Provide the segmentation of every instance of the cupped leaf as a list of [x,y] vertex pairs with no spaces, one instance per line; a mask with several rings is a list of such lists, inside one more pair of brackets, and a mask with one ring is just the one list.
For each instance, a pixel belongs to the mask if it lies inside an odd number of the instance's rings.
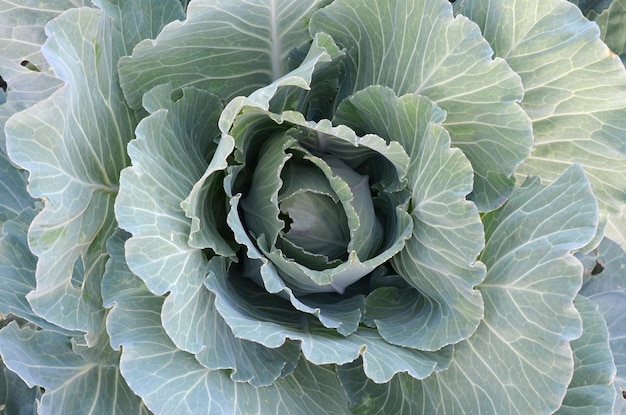
[[243,276],[240,269],[233,268],[229,270],[214,268],[205,283],[216,294],[216,308],[232,329],[235,336],[258,342],[268,347],[277,347],[289,339],[301,342],[302,351],[307,360],[316,365],[335,364],[345,364],[362,356],[366,375],[378,383],[388,382],[396,373],[405,372],[417,379],[422,379],[436,370],[446,369],[452,355],[452,346],[435,352],[425,352],[393,345],[386,342],[374,328],[361,327],[345,336],[323,326],[311,316],[295,309],[289,301],[267,292]]
[[[6,365],[15,372],[31,387],[36,385],[46,388],[37,413],[43,415],[80,413],[101,414],[137,414],[146,415],[150,413],[139,398],[132,392],[120,374],[116,362],[109,359],[110,353],[104,350],[105,359],[98,359],[104,355],[97,353],[93,353],[82,356],[74,351],[70,339],[61,333],[49,330],[36,330],[30,327],[19,328],[14,321],[0,331],[0,352]],[[108,348],[108,342],[103,342],[98,348]]]
[[172,86],[162,85],[147,93],[143,104],[153,113],[141,121],[136,130],[137,138],[129,143],[128,152],[133,164],[121,173],[120,189],[115,208],[120,227],[134,235],[126,242],[126,259],[130,268],[143,280],[151,291],[158,295],[171,292],[164,306],[163,321],[165,329],[180,349],[198,353],[204,345],[206,311],[210,301],[209,293],[202,285],[208,261],[201,249],[190,247],[188,243],[192,220],[187,218],[181,204],[206,169],[225,169],[228,143],[225,139],[218,144],[213,140],[218,137],[217,120],[223,107],[217,96],[194,88],[184,89],[180,95],[173,95]]
[[[122,349],[120,368],[122,374],[134,392],[141,396],[148,407],[156,413],[189,415],[269,413],[316,415],[322,413],[349,414],[345,397],[342,392],[334,371],[329,367],[312,365],[302,358],[292,373],[276,380],[272,385],[257,388],[243,382],[233,382],[231,370],[211,370],[200,364],[194,355],[185,352],[176,347],[163,329],[160,318],[164,299],[153,294],[125,265],[122,248],[123,236],[117,234],[110,243],[112,261],[107,275],[104,280],[106,297],[105,302],[113,307],[107,318],[107,328],[110,333],[113,347]],[[227,354],[218,338],[211,353]],[[267,362],[261,363],[254,358],[248,363],[261,370]]]
[[575,301],[575,305],[581,316],[583,324],[582,336],[570,342],[574,355],[574,373],[561,407],[555,414],[561,415],[568,414],[607,414],[612,411],[616,397],[615,390],[612,384],[616,371],[612,353],[609,344],[609,333],[605,320],[598,310],[598,306],[592,301],[578,295]]
[[[394,211],[388,225],[393,223],[377,241],[363,241],[363,239],[376,237],[377,218],[375,213],[368,211],[365,204],[358,200],[364,194],[355,195],[354,189],[340,176],[340,170],[348,167],[357,169],[372,160],[370,166],[372,179],[367,182],[368,187],[379,188],[382,193],[386,190],[384,186],[376,186],[377,182],[388,184],[392,189],[405,180],[404,176],[409,160],[402,148],[397,142],[386,143],[382,138],[373,135],[357,136],[352,129],[343,126],[333,127],[327,119],[318,122],[306,121],[299,113],[287,111],[280,114],[273,114],[261,108],[252,99],[244,99],[240,105],[245,109],[241,116],[234,118],[235,125],[229,132],[235,139],[237,150],[243,157],[256,154],[255,134],[262,138],[274,127],[276,132],[289,129],[289,135],[297,140],[301,146],[318,155],[305,158],[323,172],[343,206],[349,227],[351,239],[347,259],[335,267],[319,270],[311,269],[288,258],[278,249],[261,241],[255,241],[259,236],[238,235],[235,231],[235,237],[250,250],[260,252],[252,257],[265,261],[270,260],[293,291],[300,294],[335,291],[342,294],[346,287],[364,276],[389,259],[401,249],[410,231],[410,218],[401,208]],[[277,275],[275,271],[262,274],[266,288],[274,293],[282,290],[283,282],[270,282]],[[238,190],[233,184],[242,170],[238,168],[232,170],[227,180],[227,194],[233,198]],[[246,234],[246,227],[235,210],[229,216],[228,222],[231,229],[240,229]],[[274,207],[273,214],[274,232],[283,226]],[[367,197],[371,198],[372,189],[367,189]],[[232,198],[231,204],[239,202]],[[326,163],[325,158],[334,162]]]
[[574,362],[569,342],[581,335],[581,320],[573,302],[581,284],[582,266],[570,253],[586,245],[595,235],[598,222],[596,202],[582,168],[575,164],[549,186],[542,185],[538,179],[530,179],[514,193],[502,208],[483,217],[487,243],[481,257],[488,270],[485,280],[479,285],[485,304],[485,316],[476,332],[467,340],[456,345],[454,358],[448,370],[431,376],[421,383],[425,413],[509,413],[513,414],[550,413],[559,407],[573,374]]
[[126,97],[131,107],[140,108],[142,95],[157,84],[170,83],[176,88],[191,85],[208,90],[227,100],[239,95],[247,95],[256,89],[268,85],[288,72],[287,59],[292,49],[310,40],[307,25],[310,15],[329,1],[319,0],[304,2],[296,0],[265,0],[252,3],[240,0],[232,1],[198,0],[190,4],[187,10],[187,19],[183,22],[175,22],[166,27],[154,41],[147,40],[137,45],[131,57],[120,60],[120,74]]
[[614,382],[615,392],[615,405],[613,409],[613,414],[626,414],[626,408],[626,344],[626,276],[625,272],[626,266],[626,253],[620,245],[609,239],[604,239],[597,249],[598,256],[593,260],[585,279],[580,294],[591,300],[598,305],[598,309],[606,322],[609,332],[609,342],[617,372]]
[[[29,191],[33,197],[44,198],[46,206],[33,222],[30,231],[30,247],[39,258],[37,272],[37,289],[28,296],[34,310],[49,320],[67,328],[88,331],[93,329],[102,315],[96,311],[99,306],[99,279],[104,266],[102,252],[103,236],[114,229],[112,205],[117,187],[117,175],[126,162],[124,146],[127,139],[132,136],[134,116],[128,112],[112,84],[116,81],[110,77],[114,57],[107,53],[97,60],[93,41],[97,38],[110,36],[111,27],[107,24],[100,25],[101,13],[93,9],[70,10],[48,25],[49,33],[54,33],[45,44],[44,50],[56,74],[69,83],[46,100],[12,117],[6,124],[7,146],[10,157],[22,167],[30,171]],[[82,261],[89,275],[85,275],[85,286],[73,287],[71,279],[75,261]],[[92,90],[109,92],[92,100]]]
[[[507,62],[521,77],[524,87],[522,106],[532,120],[535,140],[531,154],[516,172],[520,176],[539,175],[544,180],[555,180],[572,162],[583,165],[602,209],[609,217],[609,236],[623,239],[623,235],[612,232],[611,222],[619,218],[626,203],[626,151],[623,138],[626,133],[626,71],[621,61],[600,39],[598,27],[584,17],[576,7],[568,2],[559,0],[514,1],[506,4],[490,0],[470,0],[462,3],[459,11],[477,23],[498,56],[505,58]],[[519,19],[522,14],[528,18]]]
[[482,295],[473,287],[482,281],[485,275],[484,266],[476,260],[484,244],[483,229],[478,212],[473,203],[466,201],[465,197],[472,189],[472,167],[460,150],[450,148],[450,137],[440,125],[446,114],[427,98],[411,94],[398,98],[390,88],[374,86],[358,92],[341,103],[332,122],[344,124],[357,130],[360,134],[373,133],[389,140],[396,140],[403,146],[410,158],[407,176],[411,193],[412,238],[407,241],[405,247],[392,261],[394,268],[416,290],[403,290],[389,287],[374,291],[367,299],[367,317],[375,319],[377,327],[385,339],[392,343],[425,350],[436,350],[446,344],[455,343],[468,337],[476,328],[483,315]]
[[339,100],[370,85],[382,85],[392,88],[398,95],[416,93],[427,96],[448,112],[444,125],[450,133],[453,145],[462,149],[471,162],[475,172],[476,188],[482,191],[472,195],[481,209],[492,209],[503,202],[513,186],[512,175],[515,169],[529,153],[532,141],[531,123],[518,104],[522,97],[522,86],[518,76],[500,59],[491,60],[492,50],[482,36],[478,27],[463,17],[454,18],[449,2],[442,0],[378,1],[339,0],[314,14],[311,20],[311,33],[325,32],[331,35],[339,45],[347,49],[346,80],[340,92]]
[[[290,342],[278,349],[268,349],[261,345],[235,338],[232,332],[215,309],[213,296],[205,290],[207,298],[203,308],[198,308],[192,317],[195,321],[199,320],[203,325],[199,330],[199,340],[203,341],[202,348],[196,355],[197,361],[210,370],[228,369],[231,373],[231,379],[235,382],[247,382],[256,387],[270,385],[278,378],[292,373],[299,359],[300,349],[297,344]],[[124,258],[124,244],[130,235],[118,231],[107,241],[107,248],[111,258],[107,265],[107,272],[103,279],[103,295],[105,307],[113,307],[107,324],[114,324],[116,319],[124,319],[124,304],[117,304],[116,299],[120,294],[124,296],[137,284],[133,283],[135,277],[129,270]],[[113,325],[109,330],[115,333],[116,329]],[[119,344],[113,343],[113,347],[118,348]]]
[[[37,265],[37,287],[28,298],[35,312],[65,328],[92,332],[101,319],[100,281],[106,259],[103,243],[116,227],[112,205],[118,188],[119,171],[127,164],[125,145],[132,135],[138,118],[125,104],[117,79],[117,60],[144,36],[148,36],[159,28],[158,19],[145,19],[143,14],[151,12],[149,2],[135,8],[130,1],[123,9],[127,14],[121,19],[121,8],[107,4],[108,15],[98,10],[85,8],[69,10],[47,25],[49,38],[41,49],[54,71],[66,84],[49,98],[12,117],[6,124],[7,148],[12,160],[29,171],[29,191],[32,196],[44,200],[45,208],[34,220],[30,228],[29,241],[32,250],[39,258]],[[84,274],[72,281],[75,267],[84,270]]]

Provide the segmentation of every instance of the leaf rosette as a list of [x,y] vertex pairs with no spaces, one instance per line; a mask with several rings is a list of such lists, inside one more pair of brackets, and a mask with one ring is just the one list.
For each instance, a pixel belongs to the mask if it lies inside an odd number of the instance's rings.
[[[161,313],[163,327],[177,348],[193,354],[208,369],[230,369],[231,380],[264,387],[292,373],[301,355],[314,364],[346,364],[362,357],[365,374],[377,383],[386,382],[401,371],[419,380],[449,365],[454,344],[474,333],[483,315],[482,297],[474,287],[485,277],[485,267],[476,259],[485,244],[477,205],[465,199],[473,190],[474,173],[470,162],[461,150],[451,148],[451,137],[443,125],[447,113],[428,97],[412,93],[399,96],[389,85],[364,85],[348,97],[343,96],[349,52],[321,31],[285,53],[285,74],[244,96],[214,95],[220,91],[200,89],[201,81],[192,86],[158,85],[144,94],[143,107],[151,114],[141,121],[127,150],[133,165],[122,172],[115,213],[121,227],[133,235],[125,244],[127,264],[155,295],[167,295]],[[122,86],[126,69],[143,64],[139,44],[134,57],[121,63]],[[265,357],[262,370],[249,362],[261,352]],[[226,357],[222,352],[226,344],[238,353]],[[167,27],[160,36],[167,40]],[[160,48],[159,38],[151,47]]]
[[[446,0],[311,0],[119,2],[100,0],[97,8],[69,11],[47,26],[51,36],[42,51],[65,85],[24,82],[35,75],[0,59],[10,89],[3,97],[7,114],[40,102],[6,121],[8,157],[29,172],[29,194],[43,198],[44,209],[35,217],[30,197],[4,203],[0,261],[9,290],[1,299],[5,309],[47,329],[39,332],[13,324],[0,329],[0,351],[4,363],[31,385],[46,387],[42,408],[83,400],[49,398],[81,395],[97,374],[108,385],[92,395],[93,401],[124,393],[126,412],[185,413],[530,413],[582,408],[597,397],[603,408],[611,408],[622,367],[610,354],[618,356],[621,314],[603,306],[623,286],[618,277],[596,290],[599,279],[587,279],[581,292],[581,266],[571,252],[599,243],[598,212],[610,216],[603,224],[617,232],[624,192],[618,183],[623,162],[606,171],[606,160],[622,160],[624,67],[599,40],[596,28],[564,1],[513,2],[510,8],[489,0],[458,1],[453,7]],[[1,188],[8,195],[18,186],[26,196],[26,181],[3,157]],[[88,334],[83,339],[75,331],[48,332],[47,321]],[[59,366],[71,367],[72,383],[55,375]],[[588,377],[590,356],[597,360],[595,378]]]

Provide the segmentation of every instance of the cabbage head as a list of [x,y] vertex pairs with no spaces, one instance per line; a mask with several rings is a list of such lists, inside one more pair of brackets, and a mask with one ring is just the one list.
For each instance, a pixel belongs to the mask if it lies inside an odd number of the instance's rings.
[[0,412],[27,414],[531,414],[626,414],[626,73],[626,1],[496,0],[92,0],[25,1],[23,6],[0,0],[0,121],[4,127],[0,149],[0,357]]

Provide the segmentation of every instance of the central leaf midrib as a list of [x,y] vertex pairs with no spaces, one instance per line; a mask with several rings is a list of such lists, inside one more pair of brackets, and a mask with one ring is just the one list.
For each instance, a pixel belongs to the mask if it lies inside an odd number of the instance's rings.
[[273,79],[275,80],[281,77],[282,73],[281,64],[281,40],[278,34],[278,25],[276,13],[276,7],[275,0],[270,0],[270,26],[271,42],[270,46],[271,52],[271,62]]

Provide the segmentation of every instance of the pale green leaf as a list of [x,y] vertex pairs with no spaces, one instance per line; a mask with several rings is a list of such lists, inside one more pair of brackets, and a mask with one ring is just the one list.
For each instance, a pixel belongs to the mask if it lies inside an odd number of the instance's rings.
[[597,256],[592,263],[580,293],[597,304],[600,312],[608,325],[610,346],[617,369],[617,374],[614,381],[615,393],[615,405],[613,409],[613,414],[626,414],[626,400],[625,396],[626,390],[626,253],[620,245],[606,238],[597,248]]
[[[165,12],[167,2],[158,2],[163,8],[150,9],[151,2],[136,8],[133,1],[118,7],[102,0],[110,16],[98,10],[86,8],[69,10],[47,25],[50,36],[42,49],[55,74],[67,84],[49,98],[23,112],[14,115],[6,124],[7,148],[12,160],[29,171],[29,192],[34,197],[43,199],[46,207],[32,222],[29,234],[30,247],[39,258],[37,266],[37,288],[27,296],[35,312],[59,325],[69,329],[92,331],[102,317],[100,291],[100,281],[106,259],[104,242],[116,227],[113,204],[118,188],[119,172],[127,163],[126,144],[133,136],[137,117],[125,104],[116,76],[118,58],[142,38],[150,35],[171,18],[172,11]],[[163,18],[144,19],[141,13],[162,13]],[[73,279],[74,267],[84,270],[84,275]]]
[[[31,387],[37,385],[45,389],[37,414],[44,415],[73,414],[97,415],[102,414],[145,415],[149,414],[142,402],[128,387],[115,364],[105,364],[96,360],[86,360],[74,351],[69,338],[60,333],[48,330],[35,330],[29,327],[19,328],[15,322],[0,330],[0,352],[6,365],[18,374]],[[97,347],[108,347],[107,342]]]
[[143,119],[136,129],[137,138],[129,143],[128,152],[133,164],[122,172],[120,189],[115,208],[120,227],[134,235],[126,244],[126,255],[129,266],[157,296],[171,291],[165,306],[163,321],[166,330],[180,348],[192,352],[199,352],[203,346],[205,312],[195,310],[205,310],[209,303],[209,293],[202,285],[207,265],[207,261],[201,249],[191,248],[188,243],[192,220],[188,219],[180,205],[207,167],[225,165],[225,157],[213,140],[218,137],[217,120],[223,106],[216,96],[194,88],[184,89],[180,96],[172,97],[172,86],[164,85],[155,88],[146,95],[144,102],[151,115]]
[[25,209],[20,215],[11,220],[4,223],[2,227],[2,233],[0,239],[0,284],[3,288],[0,292],[0,317],[12,314],[39,325],[44,325],[46,321],[33,312],[26,299],[26,295],[35,287],[35,274],[36,258],[30,251],[27,241],[28,226],[37,212],[33,209]]
[[51,95],[61,84],[60,80],[48,74],[29,70],[10,60],[0,56],[0,75],[7,84],[6,102],[0,105],[0,223],[16,216],[24,209],[33,206],[33,200],[26,190],[27,180],[25,172],[18,169],[11,163],[6,153],[6,147],[4,129],[5,124],[8,118],[15,113],[28,108]]
[[574,354],[574,373],[561,407],[555,414],[561,415],[570,414],[590,415],[595,414],[607,414],[612,411],[616,395],[612,384],[616,370],[609,344],[609,332],[604,318],[598,311],[598,306],[593,302],[579,295],[575,301],[575,306],[581,315],[583,326],[583,331],[580,338],[573,340],[570,344]]
[[0,0],[0,56],[6,57],[18,63],[27,61],[33,64],[40,70],[46,72],[50,70],[47,62],[40,50],[46,38],[44,27],[46,23],[68,9],[90,5],[92,1],[86,0],[47,0],[43,2],[39,0],[23,0],[19,2],[8,0]]
[[256,89],[268,85],[288,72],[287,59],[292,49],[310,40],[307,28],[308,19],[312,12],[326,4],[327,0],[305,1],[293,0],[233,1],[197,0],[190,3],[187,10],[187,19],[183,22],[175,22],[166,27],[154,41],[147,40],[137,45],[131,57],[120,60],[120,73],[122,86],[131,108],[139,108],[143,94],[158,84],[171,83],[175,88],[192,85],[213,92],[226,101],[238,95],[247,95]]
[[472,195],[481,209],[490,209],[502,203],[512,188],[512,173],[530,151],[532,136],[530,121],[518,104],[522,97],[522,86],[518,76],[500,59],[492,59],[492,51],[477,26],[463,17],[454,18],[449,2],[444,0],[376,1],[340,0],[314,14],[311,20],[311,33],[324,32],[330,34],[340,46],[347,49],[346,80],[340,92],[339,100],[367,86],[380,84],[392,88],[397,94],[416,93],[427,96],[448,113],[444,125],[450,133],[453,145],[463,150],[474,168],[478,188],[483,192]]
[[519,168],[517,174],[521,177],[536,175],[547,181],[555,180],[571,163],[580,163],[584,167],[603,212],[608,215],[609,227],[614,219],[620,216],[626,202],[626,147],[623,140],[626,135],[626,71],[620,59],[601,41],[598,27],[583,16],[578,8],[564,0],[516,0],[505,3],[495,0],[469,0],[463,2],[459,11],[477,23],[498,56],[503,58],[521,77],[524,87],[522,106],[532,120],[535,140],[531,154]]
[[[113,306],[107,320],[107,327],[111,335],[111,344],[117,348],[122,345],[121,373],[132,388],[155,413],[184,415],[253,414],[349,414],[346,400],[332,368],[312,365],[302,358],[293,373],[277,380],[271,386],[256,388],[245,382],[233,382],[231,370],[210,370],[200,364],[194,356],[177,348],[163,330],[160,316],[164,298],[154,296],[137,277],[130,272],[121,258],[120,240],[112,244],[118,247],[110,252],[116,263],[113,270],[104,278],[104,284],[108,286],[105,302]],[[218,348],[210,353],[229,354],[231,350]],[[217,343],[210,347],[228,346]]]
[[569,342],[581,335],[581,320],[573,302],[581,284],[582,266],[570,253],[586,244],[595,236],[597,223],[597,205],[581,166],[575,165],[549,186],[543,186],[538,179],[530,179],[512,195],[502,208],[483,217],[486,233],[486,247],[480,259],[487,265],[487,278],[479,285],[485,304],[485,316],[478,329],[469,339],[456,345],[454,358],[448,370],[434,374],[422,382],[424,413],[504,413],[509,414],[550,413],[560,406],[574,369],[574,361]]
[[6,414],[33,415],[37,415],[37,400],[40,399],[41,394],[40,390],[36,387],[31,388],[26,385],[18,375],[6,368],[0,358],[0,413]]
[[445,115],[433,102],[422,96],[408,95],[398,98],[390,88],[375,86],[358,92],[340,104],[333,122],[355,128],[360,134],[371,133],[399,142],[408,153],[410,160],[407,176],[412,197],[409,212],[413,220],[412,237],[401,252],[392,259],[393,267],[415,290],[384,288],[373,292],[367,299],[367,315],[374,319],[382,336],[392,343],[424,350],[436,350],[447,344],[454,343],[466,338],[475,330],[483,314],[482,295],[473,287],[482,281],[485,275],[485,268],[476,258],[484,246],[483,229],[478,212],[474,204],[465,200],[465,196],[471,192],[473,175],[471,165],[459,149],[450,149],[450,137],[441,125]]

